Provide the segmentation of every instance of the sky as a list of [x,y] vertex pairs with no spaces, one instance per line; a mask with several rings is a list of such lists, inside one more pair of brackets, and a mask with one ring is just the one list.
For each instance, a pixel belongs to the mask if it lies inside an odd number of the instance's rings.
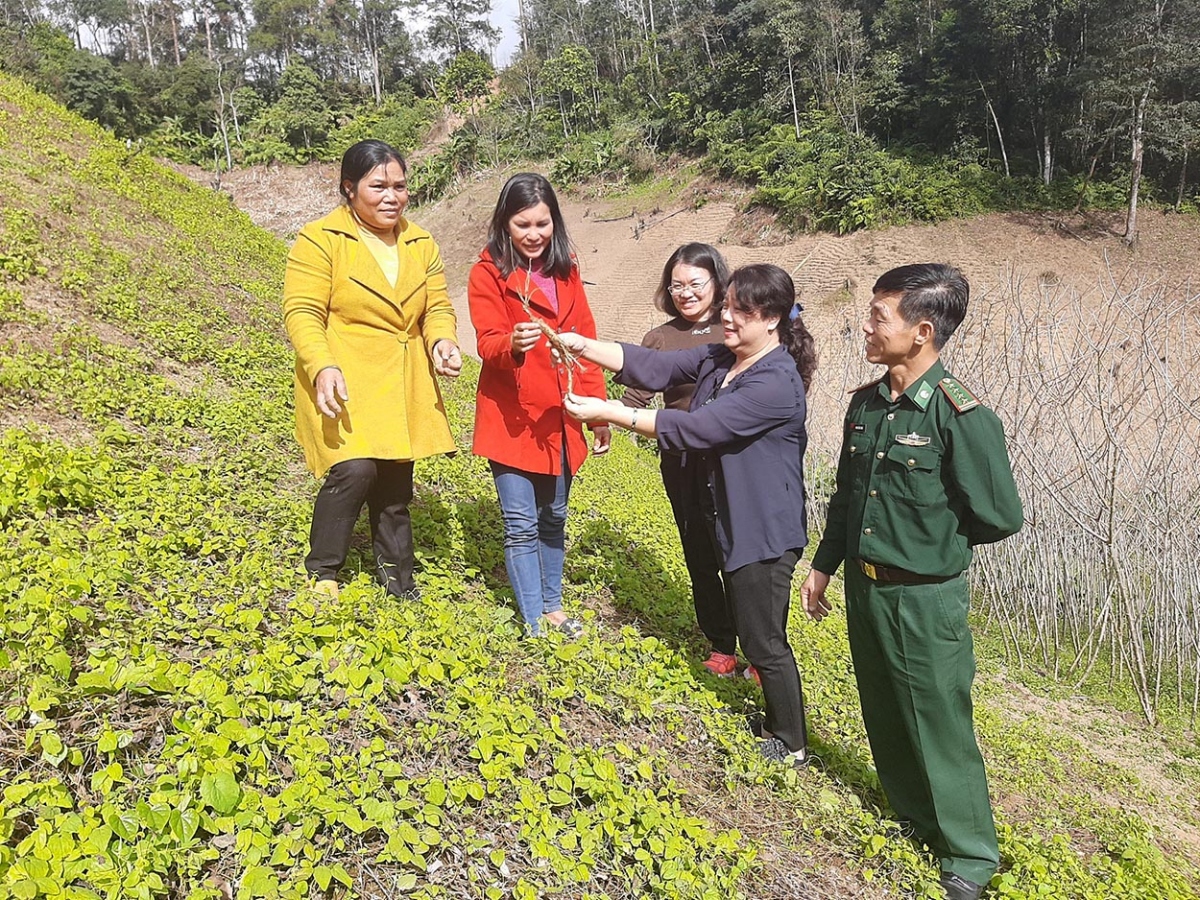
[[492,0],[491,23],[501,31],[502,37],[493,54],[494,64],[498,67],[506,66],[514,55],[519,46],[519,34],[516,22],[518,14],[519,0]]

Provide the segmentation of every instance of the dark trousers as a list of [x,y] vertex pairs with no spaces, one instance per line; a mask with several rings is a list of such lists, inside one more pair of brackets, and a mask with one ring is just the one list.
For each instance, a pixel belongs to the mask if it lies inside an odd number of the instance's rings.
[[998,865],[999,855],[984,765],[974,734],[971,688],[976,669],[972,636],[967,623],[969,592],[963,575],[940,584],[910,585],[884,584],[871,581],[849,560],[845,572],[849,640],[866,730],[882,786],[898,817],[907,821],[940,859],[942,868],[978,884],[987,884]]
[[364,502],[368,507],[378,581],[393,595],[400,596],[415,590],[413,537],[409,507],[413,494],[413,462],[372,459],[354,459],[335,464],[329,471],[316,499],[310,535],[310,551],[305,561],[306,571],[315,579],[334,579],[345,561],[356,522]]
[[691,583],[695,610],[698,624],[715,651],[729,655],[736,652],[737,635],[732,612],[721,577],[721,556],[715,540],[714,525],[708,521],[701,500],[701,491],[708,491],[702,456],[698,454],[681,455],[664,453],[659,460],[665,490],[670,501],[680,537],[685,561]]
[[777,559],[752,563],[725,574],[738,635],[745,655],[758,672],[765,700],[765,728],[779,738],[793,751],[807,748],[807,732],[800,676],[786,630],[790,604],[792,576],[800,555],[799,550],[789,550]]

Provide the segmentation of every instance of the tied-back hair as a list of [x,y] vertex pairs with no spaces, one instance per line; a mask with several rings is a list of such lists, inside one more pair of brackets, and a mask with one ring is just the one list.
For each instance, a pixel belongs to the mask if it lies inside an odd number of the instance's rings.
[[347,182],[355,185],[378,166],[394,161],[398,163],[402,171],[407,175],[407,165],[401,153],[389,144],[380,140],[368,139],[356,143],[346,150],[342,158],[338,189],[345,202],[350,202],[350,195],[346,187]]
[[569,238],[555,193],[549,181],[543,176],[535,173],[519,173],[511,177],[501,190],[489,227],[487,247],[492,260],[506,279],[516,268],[527,268],[531,264],[513,245],[508,228],[509,222],[516,214],[544,202],[550,211],[553,229],[550,241],[541,258],[541,272],[564,280],[570,275],[574,262]]
[[891,269],[879,278],[872,289],[875,294],[901,294],[898,311],[906,323],[913,326],[923,320],[931,321],[934,331],[933,344],[939,351],[965,318],[969,299],[969,284],[960,270],[948,264],[936,263],[906,265]]
[[697,242],[692,242],[681,246],[674,251],[665,263],[660,281],[654,296],[655,307],[675,319],[682,317],[668,289],[673,279],[673,269],[680,264],[704,269],[712,279],[714,287],[713,309],[710,317],[715,319],[723,302],[730,275],[727,264],[718,250],[709,244]]
[[734,296],[738,307],[761,318],[778,317],[777,333],[781,344],[793,358],[806,390],[810,387],[817,368],[817,356],[814,338],[805,325],[800,315],[792,316],[797,304],[795,285],[790,275],[780,267],[769,264],[752,264],[735,269],[730,279],[729,289]]

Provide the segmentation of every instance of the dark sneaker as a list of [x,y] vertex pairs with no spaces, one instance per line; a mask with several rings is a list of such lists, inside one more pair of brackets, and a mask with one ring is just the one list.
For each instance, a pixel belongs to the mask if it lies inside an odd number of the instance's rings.
[[939,882],[945,893],[946,900],[979,900],[984,890],[984,885],[977,884],[951,872],[943,872]]
[[772,736],[759,741],[759,750],[763,757],[768,760],[787,764],[799,768],[809,765],[815,758],[805,748],[795,751],[790,750],[784,742],[777,737]]

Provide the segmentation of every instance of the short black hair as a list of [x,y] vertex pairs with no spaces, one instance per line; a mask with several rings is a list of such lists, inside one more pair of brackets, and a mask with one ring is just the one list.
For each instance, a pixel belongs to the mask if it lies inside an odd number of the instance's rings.
[[357,185],[360,180],[377,167],[394,161],[399,164],[403,172],[407,175],[407,165],[401,153],[389,144],[381,140],[368,139],[356,143],[346,150],[342,157],[339,181],[339,192],[347,202],[351,199],[345,185],[347,181]]
[[653,298],[656,308],[676,319],[683,318],[668,290],[673,278],[673,269],[680,264],[705,269],[714,281],[714,310],[719,309],[723,301],[730,274],[727,264],[718,250],[707,243],[691,242],[678,247],[665,262],[660,281]]
[[908,324],[914,325],[927,318],[934,327],[934,347],[940,350],[953,334],[965,317],[969,299],[969,284],[959,268],[943,263],[908,264],[891,269],[879,278],[873,288],[873,293],[900,294],[899,313]]
[[529,262],[513,247],[508,229],[509,222],[517,213],[545,202],[550,212],[553,228],[549,245],[542,259],[542,270],[545,274],[564,279],[568,277],[574,264],[570,248],[570,241],[555,193],[549,181],[542,175],[535,173],[518,173],[510,178],[502,188],[489,227],[487,247],[492,260],[505,278],[519,267],[527,266]]

